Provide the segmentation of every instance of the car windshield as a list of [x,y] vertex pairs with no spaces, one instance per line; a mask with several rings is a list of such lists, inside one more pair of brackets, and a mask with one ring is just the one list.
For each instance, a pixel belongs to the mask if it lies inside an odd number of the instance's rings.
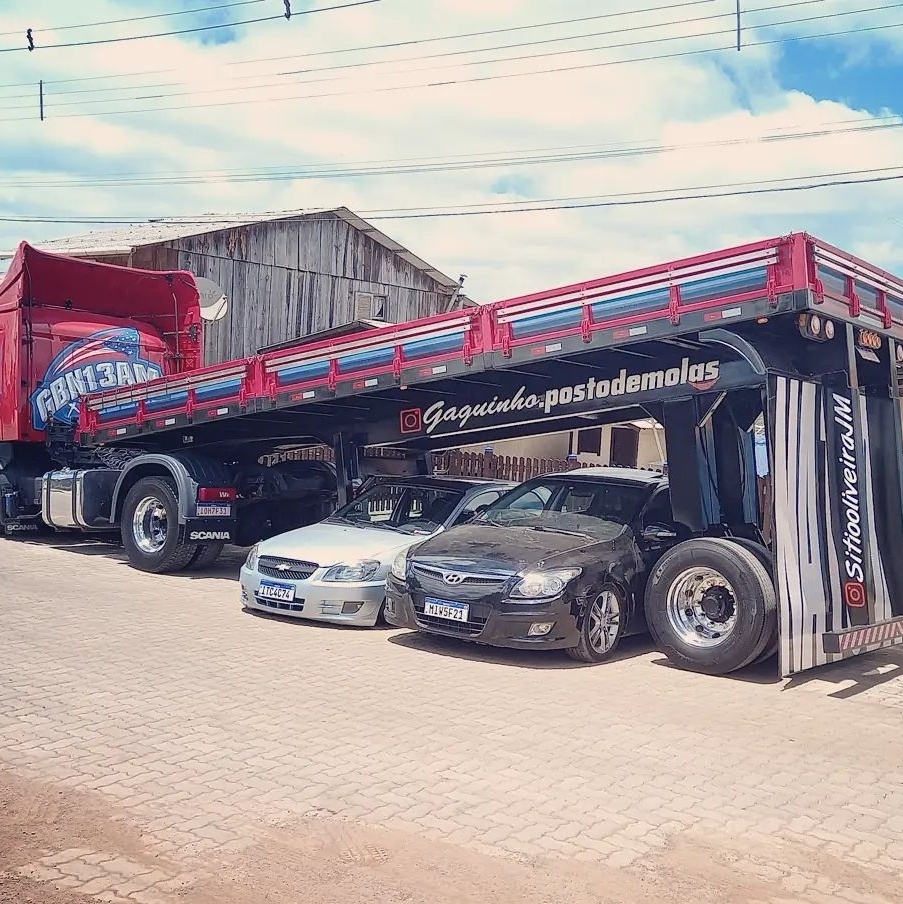
[[336,511],[328,520],[413,534],[432,534],[447,521],[463,497],[463,492],[451,489],[393,483],[378,483],[366,490],[354,500]]
[[615,480],[599,480],[556,478],[541,478],[526,483],[500,499],[483,513],[479,520],[498,526],[522,527],[540,531],[575,534],[597,540],[607,540],[615,537],[636,518],[649,495],[649,487]]

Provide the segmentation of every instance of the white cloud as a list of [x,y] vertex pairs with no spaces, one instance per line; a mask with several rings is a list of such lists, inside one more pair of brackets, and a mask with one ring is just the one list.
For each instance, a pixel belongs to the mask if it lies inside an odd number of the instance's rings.
[[[647,192],[897,166],[903,157],[903,129],[764,143],[725,142],[875,117],[837,102],[819,101],[779,83],[778,46],[751,46],[741,53],[701,54],[527,77],[375,93],[375,88],[622,60],[727,45],[731,36],[701,36],[732,27],[733,0],[712,0],[652,14],[636,10],[666,3],[649,0],[605,4],[605,12],[624,14],[565,26],[358,53],[284,60],[285,56],[585,16],[599,15],[600,3],[579,0],[553,7],[538,0],[492,2],[469,0],[387,0],[370,6],[248,27],[239,43],[211,46],[176,38],[7,55],[3,82],[48,80],[48,122],[0,123],[7,133],[0,156],[6,163],[0,182],[1,215],[36,213],[41,216],[174,215],[345,205],[359,211]],[[467,292],[481,301],[526,292],[771,234],[806,229],[892,269],[903,269],[903,230],[891,221],[902,207],[903,183],[625,207],[430,219],[378,220],[378,226],[451,275],[468,274]],[[374,177],[162,187],[16,187],[13,183],[136,171],[175,174],[198,170],[315,165],[548,148],[617,145],[627,142],[686,146],[682,151],[563,164]],[[790,0],[761,0],[760,8],[783,2],[787,9],[746,15],[746,41],[890,23],[893,14],[866,13],[755,31],[756,24],[862,9],[850,0],[791,5]],[[359,61],[405,58],[634,27],[718,14],[725,18],[532,47],[367,68],[274,75]],[[255,103],[118,116],[70,116],[99,109],[87,101],[119,97],[111,108],[174,106],[253,99]],[[681,41],[463,67],[469,61],[681,36]],[[83,231],[88,227],[0,223],[0,244]],[[67,12],[67,21],[119,18],[128,5],[90,0]],[[842,46],[852,55],[879,42],[894,54],[900,49],[900,29],[848,37]],[[98,29],[97,34],[135,34],[182,20],[154,20]],[[162,69],[171,71],[125,79],[54,84],[54,80]],[[63,21],[55,3],[29,11],[29,22]],[[204,90],[221,92],[139,101],[144,95]],[[270,98],[339,92],[341,96],[277,102]],[[26,101],[3,99],[24,89],[1,89],[0,110]],[[120,89],[106,94],[57,94],[114,85]],[[22,15],[0,22],[0,32],[25,26]],[[80,33],[35,31],[43,42]]]

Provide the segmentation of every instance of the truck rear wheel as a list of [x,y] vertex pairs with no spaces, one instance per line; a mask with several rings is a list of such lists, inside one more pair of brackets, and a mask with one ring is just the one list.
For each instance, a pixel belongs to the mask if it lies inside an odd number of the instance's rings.
[[124,502],[121,521],[122,541],[130,563],[134,568],[153,573],[173,572],[184,568],[196,553],[196,546],[181,544],[179,535],[178,504],[175,484],[165,477],[147,477],[139,479],[129,491]]
[[[730,542],[735,543],[747,549],[755,555],[763,565],[772,579],[774,575],[774,565],[772,553],[763,545],[754,541],[743,538],[727,537]],[[752,662],[759,663],[772,657],[777,653],[778,647],[777,624],[776,620],[771,637],[761,653]]]
[[663,556],[653,572],[646,591],[645,608],[647,622],[658,645],[674,664],[686,669],[711,674],[726,674],[748,665],[761,655],[773,640],[776,630],[776,595],[773,582],[759,557],[744,546],[724,539],[698,538],[681,543]]

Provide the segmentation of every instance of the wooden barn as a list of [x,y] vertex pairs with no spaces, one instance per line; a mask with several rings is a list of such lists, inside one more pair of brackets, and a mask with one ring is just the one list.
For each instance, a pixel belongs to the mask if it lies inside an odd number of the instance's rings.
[[461,295],[459,282],[440,272],[346,208],[326,210],[312,210],[277,219],[250,219],[200,231],[202,227],[169,223],[152,223],[37,243],[43,250],[144,269],[187,269],[220,285],[230,302],[225,318],[205,325],[205,361],[209,364],[256,353],[259,349],[358,322],[363,328],[376,322],[399,323],[471,303]]

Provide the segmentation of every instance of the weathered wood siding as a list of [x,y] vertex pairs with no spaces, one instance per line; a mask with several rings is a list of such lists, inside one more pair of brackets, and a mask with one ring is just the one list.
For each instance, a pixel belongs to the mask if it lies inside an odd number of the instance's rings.
[[209,364],[254,354],[259,348],[346,323],[357,318],[356,302],[359,292],[387,297],[385,319],[399,323],[444,310],[448,304],[450,290],[336,215],[318,215],[307,219],[267,222],[183,238],[137,249],[132,256],[131,266],[150,269],[187,269],[222,286],[230,301],[227,316],[221,321],[205,324],[205,362]]

